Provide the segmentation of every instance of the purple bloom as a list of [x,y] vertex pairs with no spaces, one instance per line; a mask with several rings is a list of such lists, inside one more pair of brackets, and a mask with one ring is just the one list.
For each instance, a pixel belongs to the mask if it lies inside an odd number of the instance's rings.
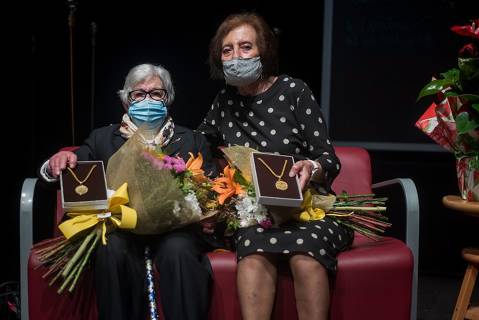
[[186,170],[186,166],[183,162],[183,164],[179,163],[175,163],[177,164],[173,165],[174,168],[176,173],[181,173],[185,171]]
[[174,170],[176,174],[182,173],[182,172],[186,171],[186,166],[185,162],[182,158],[169,156],[166,155],[160,158],[154,155],[149,152],[145,151],[142,155],[143,155],[145,159],[151,162],[152,166],[160,170],[164,169],[167,170]]
[[165,164],[167,163],[173,165],[174,160],[175,159],[169,156],[165,156],[164,155],[163,160],[165,163]]
[[272,223],[270,219],[269,218],[264,220],[263,220],[260,222],[259,223],[263,228],[268,229],[272,227]]

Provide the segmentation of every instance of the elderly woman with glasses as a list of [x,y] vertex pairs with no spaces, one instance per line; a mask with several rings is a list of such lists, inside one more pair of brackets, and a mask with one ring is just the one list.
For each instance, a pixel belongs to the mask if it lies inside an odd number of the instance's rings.
[[[160,276],[159,283],[162,307],[166,319],[206,319],[209,305],[209,290],[211,278],[209,261],[204,253],[212,248],[212,244],[199,225],[190,226],[157,236],[143,236],[117,230],[109,235],[107,245],[98,247],[95,264],[95,281],[99,319],[147,319],[147,293],[143,252],[146,244],[151,248],[153,259]],[[48,181],[56,181],[61,171],[67,167],[75,167],[77,160],[102,160],[106,166],[110,157],[135,133],[139,126],[148,128],[144,143],[161,147],[170,154],[180,156],[187,161],[189,152],[197,153],[201,152],[204,158],[205,172],[215,172],[205,137],[183,127],[174,125],[173,119],[168,114],[175,95],[169,72],[160,65],[142,64],[131,69],[126,78],[123,89],[118,92],[125,111],[121,123],[95,129],[76,152],[61,151],[52,156],[42,167],[41,174]]]

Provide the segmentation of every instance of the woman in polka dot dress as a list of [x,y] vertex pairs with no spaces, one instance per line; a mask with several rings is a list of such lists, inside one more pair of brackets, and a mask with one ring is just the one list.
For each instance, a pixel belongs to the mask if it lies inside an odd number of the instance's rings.
[[[274,33],[260,16],[251,13],[230,15],[220,26],[210,44],[210,64],[212,77],[225,79],[227,86],[218,93],[206,117],[197,130],[204,134],[214,146],[244,145],[262,151],[293,155],[297,160],[289,175],[299,174],[301,187],[314,186],[321,193],[331,192],[331,183],[340,170],[340,164],[329,139],[319,106],[312,92],[304,82],[286,75],[278,75],[277,43]],[[278,260],[286,260],[292,270],[298,314],[300,319],[327,319],[329,304],[329,292],[328,273],[334,273],[336,266],[336,255],[350,246],[353,236],[352,232],[327,217],[323,220],[311,222],[290,221],[273,228],[265,229],[258,225],[240,229],[235,234],[238,266],[237,282],[243,319],[270,319],[274,300]]]

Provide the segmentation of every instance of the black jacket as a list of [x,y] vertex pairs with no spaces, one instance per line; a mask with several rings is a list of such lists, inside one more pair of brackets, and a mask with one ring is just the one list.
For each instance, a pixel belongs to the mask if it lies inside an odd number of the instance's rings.
[[[74,152],[78,155],[78,160],[102,160],[106,168],[109,159],[126,141],[119,131],[120,124],[113,124],[109,126],[99,128],[92,131],[89,136],[79,148]],[[189,157],[189,152],[191,152],[196,156],[199,151],[202,155],[204,160],[203,167],[206,174],[211,174],[216,177],[217,170],[214,164],[208,142],[202,135],[184,127],[175,125],[174,134],[168,146],[163,151],[169,155],[177,155],[187,161]]]

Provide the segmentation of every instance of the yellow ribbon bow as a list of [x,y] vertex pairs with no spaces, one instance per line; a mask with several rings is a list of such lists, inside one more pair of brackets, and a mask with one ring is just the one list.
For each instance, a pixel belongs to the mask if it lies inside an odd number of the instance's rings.
[[313,208],[313,206],[312,202],[313,198],[311,193],[309,189],[304,193],[303,203],[302,201],[301,207],[302,211],[297,215],[296,219],[300,221],[320,220],[324,218],[326,214],[324,210],[320,208]]
[[295,215],[296,220],[301,221],[323,220],[325,216],[338,217],[345,217],[350,216],[354,213],[352,211],[348,213],[341,213],[333,211],[334,209],[333,203],[335,202],[336,198],[334,195],[330,195],[324,196],[315,195],[316,199],[315,204],[319,207],[313,207],[313,195],[309,189],[304,193],[303,203],[302,201],[301,207],[302,211]]
[[132,229],[136,226],[137,220],[137,215],[136,210],[124,205],[129,202],[129,199],[127,191],[127,183],[123,183],[108,201],[109,205],[107,211],[95,212],[74,212],[68,213],[68,216],[73,217],[59,225],[59,229],[67,239],[68,239],[83,231],[95,226],[100,223],[102,224],[102,241],[103,245],[106,245],[106,224],[108,220],[115,227],[123,229]]

